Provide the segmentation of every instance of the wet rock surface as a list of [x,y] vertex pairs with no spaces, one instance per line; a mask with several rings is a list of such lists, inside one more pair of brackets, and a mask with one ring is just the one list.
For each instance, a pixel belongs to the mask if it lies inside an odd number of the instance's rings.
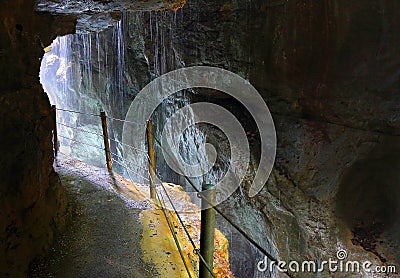
[[119,21],[122,12],[131,10],[138,11],[145,11],[176,10],[184,6],[186,0],[160,0],[128,1],[127,0],[121,1],[96,0],[86,1],[55,1],[39,0],[36,4],[36,10],[42,12],[50,13],[56,15],[69,15],[77,21],[76,29],[77,33],[98,32],[113,26]]
[[[180,44],[181,56],[187,65],[207,65],[223,67],[239,74],[248,79],[262,95],[270,109],[276,125],[278,147],[274,170],[267,185],[255,198],[242,201],[243,195],[239,194],[226,204],[226,211],[239,214],[234,218],[249,230],[252,235],[263,234],[258,236],[265,247],[275,249],[279,258],[300,260],[334,257],[337,249],[346,249],[352,258],[368,259],[382,265],[381,257],[391,257],[389,263],[396,264],[400,260],[395,247],[399,236],[394,214],[398,207],[397,181],[400,176],[389,174],[396,170],[397,160],[382,158],[378,163],[379,167],[359,167],[357,162],[374,160],[374,154],[377,149],[387,154],[399,154],[396,149],[384,150],[386,146],[400,146],[395,137],[399,132],[398,88],[397,67],[400,61],[399,54],[393,46],[399,43],[396,3],[392,2],[370,1],[375,10],[367,9],[363,1],[348,2],[336,1],[238,1],[228,3],[224,1],[190,1],[185,8],[191,11],[187,17],[177,17],[180,30],[175,38]],[[220,103],[225,96],[200,90],[200,99]],[[337,204],[343,201],[352,204],[347,210],[347,218],[338,213]],[[243,125],[247,127],[250,121],[240,112],[240,106],[231,108],[244,121]],[[248,210],[246,216],[240,216],[239,210],[249,205],[256,211]],[[253,148],[253,164],[257,166],[257,148]],[[356,221],[364,221],[362,225],[370,227],[361,231]],[[261,211],[264,221],[261,225],[257,211]],[[360,241],[364,242],[367,250],[359,249]],[[379,228],[370,223],[378,225],[383,222],[386,228]],[[250,185],[246,182],[242,190],[246,192]],[[258,134],[256,128],[249,133]],[[358,190],[351,190],[356,183]],[[374,178],[368,178],[370,172]]]
[[55,14],[82,14],[87,13],[92,14],[97,13],[117,11],[121,12],[122,11],[132,10],[143,11],[160,10],[181,7],[184,5],[185,1],[179,1],[169,0],[165,1],[155,0],[133,1],[116,1],[102,0],[80,1],[38,1],[36,4],[37,11],[48,12]]
[[399,43],[398,32],[399,24],[396,20],[398,3],[393,1],[385,2],[374,0],[369,2],[372,9],[366,7],[363,1],[348,2],[336,1],[330,2],[318,1],[237,1],[230,3],[223,1],[189,1],[184,9],[190,10],[187,16],[177,17],[179,32],[176,38],[179,42],[183,51],[181,55],[188,65],[214,65],[229,69],[247,78],[260,92],[274,114],[344,125],[349,127],[398,135],[398,95],[394,92],[398,90],[399,80],[396,69],[400,60],[399,54],[396,50]]

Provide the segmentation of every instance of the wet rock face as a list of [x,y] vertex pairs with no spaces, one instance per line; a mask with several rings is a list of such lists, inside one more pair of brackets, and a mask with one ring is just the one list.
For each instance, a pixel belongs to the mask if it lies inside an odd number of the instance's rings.
[[185,1],[167,0],[163,1],[157,0],[135,1],[111,1],[107,0],[75,1],[63,1],[55,0],[45,1],[41,0],[36,3],[36,9],[39,11],[49,12],[53,14],[96,14],[118,11],[118,12],[132,10],[137,11],[141,11],[162,10],[181,7],[185,4]]
[[[397,18],[398,2],[369,1],[373,10],[366,8],[364,1],[357,1],[352,3],[339,1],[319,2],[296,1],[284,6],[266,10],[267,21],[260,26],[266,36],[263,45],[260,36],[256,36],[254,47],[256,65],[251,74],[255,84],[269,93],[267,97],[276,113],[285,113],[296,114],[301,117],[310,118],[367,130],[395,134],[399,134],[398,97],[396,93],[399,83],[397,68],[400,62],[399,53],[395,50],[399,44],[399,33],[394,31],[400,27]],[[264,51],[256,46],[265,45]]]
[[[268,227],[266,233],[281,258],[318,258],[322,256],[335,258],[336,247],[342,246],[356,257],[376,258],[378,262],[387,257],[391,257],[390,262],[395,263],[399,261],[395,248],[399,232],[395,221],[390,215],[396,211],[400,199],[395,188],[399,175],[392,170],[397,161],[386,157],[393,151],[387,149],[378,161],[372,162],[371,153],[388,145],[399,146],[398,141],[392,139],[400,133],[399,110],[399,84],[398,71],[400,56],[398,51],[400,23],[396,19],[399,15],[397,2],[369,1],[368,8],[363,1],[279,1],[192,1],[187,3],[188,13],[177,17],[180,31],[175,38],[181,45],[183,59],[187,65],[209,65],[222,67],[233,71],[249,79],[267,102],[276,123],[278,146],[275,168],[268,184],[256,198],[246,201],[263,213]],[[238,217],[238,221],[255,231],[261,226]],[[383,228],[378,230],[372,229],[372,223],[385,223]],[[207,92],[203,92],[207,100],[219,98]],[[375,238],[372,243],[362,244],[367,237]],[[358,250],[354,245],[363,246],[367,252]],[[369,180],[364,188],[364,180]]]
[[397,68],[400,62],[400,55],[396,50],[400,43],[398,31],[397,11],[399,3],[392,1],[383,3],[373,0],[367,8],[363,1],[348,2],[340,1],[253,1],[236,1],[232,2],[220,1],[196,1],[188,2],[187,9],[191,9],[191,15],[178,22],[183,34],[178,37],[185,50],[184,57],[192,64],[206,64],[222,66],[249,78],[264,97],[274,113],[346,125],[352,127],[369,130],[377,130],[393,134],[399,134],[398,104],[399,96],[395,93],[399,84]]
[[51,1],[45,0],[39,0],[36,4],[36,10],[57,15],[69,15],[76,19],[77,21],[76,29],[78,33],[97,32],[113,26],[119,21],[122,11],[127,11],[132,10],[136,11],[169,10],[177,10],[185,5],[186,0],[157,0],[135,1],[116,1],[102,0],[80,1],[63,1],[55,0]]

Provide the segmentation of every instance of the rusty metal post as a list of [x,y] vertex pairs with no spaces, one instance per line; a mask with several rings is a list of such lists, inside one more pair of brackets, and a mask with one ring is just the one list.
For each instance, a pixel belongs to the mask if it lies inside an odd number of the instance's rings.
[[216,191],[214,186],[209,184],[203,184],[202,188],[202,192],[200,194],[202,200],[201,203],[202,208],[201,213],[201,221],[200,244],[200,254],[204,259],[205,263],[200,259],[199,272],[199,278],[211,278],[213,277],[207,267],[207,264],[210,270],[213,270],[214,252],[214,242],[215,220],[215,212],[214,208],[216,201]]
[[150,182],[150,196],[152,199],[156,199],[156,191],[155,184],[156,180],[155,169],[155,159],[154,150],[153,129],[153,125],[151,120],[150,119],[147,123],[147,127],[146,131],[147,135],[148,150],[149,162]]
[[110,149],[109,142],[107,125],[106,114],[104,111],[101,111],[100,114],[102,125],[103,134],[105,150],[106,159],[107,169],[111,171],[112,169],[112,163]]
[[53,139],[54,149],[55,157],[57,157],[59,149],[58,135],[57,132],[57,120],[56,105],[52,105],[53,121]]

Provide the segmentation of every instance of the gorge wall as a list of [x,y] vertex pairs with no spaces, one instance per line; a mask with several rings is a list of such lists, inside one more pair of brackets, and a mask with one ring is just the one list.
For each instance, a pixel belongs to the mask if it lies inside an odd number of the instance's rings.
[[55,20],[47,15],[34,13],[34,1],[1,1],[0,6],[0,109],[0,146],[2,154],[1,158],[0,205],[0,276],[5,277],[26,277],[29,262],[37,255],[47,250],[55,232],[63,227],[66,213],[66,200],[65,194],[57,176],[52,168],[53,159],[52,142],[52,115],[49,102],[47,97],[38,81],[38,70],[43,52],[43,45],[48,44],[55,35],[73,31],[73,23],[63,19]]
[[[177,21],[182,33],[177,38],[183,50],[182,57],[187,65],[210,65],[222,67],[238,73],[247,78],[263,96],[268,105],[275,120],[278,142],[278,150],[274,169],[268,184],[258,196],[243,203],[250,203],[263,213],[264,231],[259,234],[261,227],[257,223],[257,217],[252,221],[254,228],[253,235],[262,241],[268,238],[281,258],[287,260],[335,257],[336,250],[344,247],[352,258],[371,259],[378,263],[388,261],[395,263],[399,261],[398,245],[399,219],[391,214],[399,212],[399,175],[394,174],[399,168],[399,81],[399,71],[400,55],[396,50],[399,43],[397,3],[390,1],[350,1],[199,1],[188,2],[192,21],[189,17]],[[242,214],[235,220],[251,227]]]

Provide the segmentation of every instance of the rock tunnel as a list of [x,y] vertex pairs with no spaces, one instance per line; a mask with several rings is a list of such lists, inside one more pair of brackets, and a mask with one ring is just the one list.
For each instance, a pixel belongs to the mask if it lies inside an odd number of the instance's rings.
[[[270,177],[260,192],[254,198],[247,195],[260,159],[259,132],[252,118],[238,102],[220,92],[199,89],[188,97],[174,96],[154,113],[162,121],[176,107],[198,102],[210,102],[226,108],[240,120],[250,142],[250,164],[246,177],[237,191],[222,204],[221,209],[240,226],[260,245],[282,261],[335,259],[339,250],[346,250],[349,257],[360,261],[370,261],[375,265],[393,265],[399,267],[399,155],[399,71],[400,57],[398,51],[400,40],[399,5],[398,1],[330,1],[274,0],[230,1],[221,0],[153,1],[63,1],[2,0],[0,4],[0,131],[1,164],[0,203],[0,273],[5,277],[28,277],[30,267],[37,257],[47,255],[52,245],[68,228],[70,214],[68,194],[55,170],[52,137],[54,117],[50,105],[94,113],[104,110],[114,118],[124,118],[130,103],[141,89],[158,75],[185,66],[214,66],[234,72],[253,85],[269,107],[275,125],[277,141],[275,162]],[[230,243],[230,267],[235,277],[277,277],[278,273],[257,271],[257,262],[265,257],[233,228],[222,221],[219,228]],[[62,82],[49,77],[62,68],[59,61],[48,68],[49,79],[48,88],[39,78],[41,65],[55,49],[69,51],[68,78]],[[202,131],[210,142],[219,144],[219,168],[207,178],[217,178],[229,161],[229,147],[220,131],[206,126]],[[81,148],[61,141],[67,154],[89,164],[102,167],[94,157],[97,150]],[[161,162],[159,176],[187,188],[181,176],[174,174]],[[196,132],[184,135],[187,156],[197,151],[194,141],[205,139]],[[73,123],[95,132],[100,128],[78,117]],[[112,132],[117,140],[122,140],[122,129],[116,125]],[[45,49],[58,40],[58,45],[45,55]],[[300,272],[295,277],[312,277]],[[362,277],[376,277],[363,271]],[[322,276],[331,277],[333,272],[324,272]],[[115,153],[119,153],[119,146],[112,146]],[[80,141],[90,139],[73,137]],[[61,98],[62,89],[67,97]]]

